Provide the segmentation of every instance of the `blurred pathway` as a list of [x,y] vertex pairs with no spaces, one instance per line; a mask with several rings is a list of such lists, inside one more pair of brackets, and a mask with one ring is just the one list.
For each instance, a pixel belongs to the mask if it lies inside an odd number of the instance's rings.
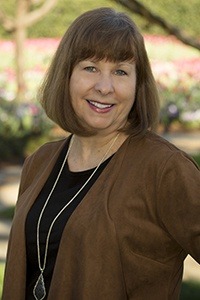
[[168,140],[174,144],[179,148],[184,150],[186,152],[192,154],[200,154],[200,131],[198,132],[185,133],[183,132],[175,132],[171,133],[163,134],[163,137]]
[[[9,166],[5,166],[0,169],[0,210],[4,210],[4,209],[15,205],[17,198],[19,183],[21,172],[22,166],[18,165],[7,165]],[[11,221],[2,219],[0,217],[0,262],[4,262],[5,260],[7,245],[8,236],[10,231]]]
[[[18,165],[10,165],[0,168],[0,211],[10,206],[15,205],[17,198],[18,189],[22,166]],[[181,133],[165,134],[164,137],[165,138],[173,143],[178,147],[189,153],[194,154],[200,153],[200,133],[195,133],[197,132],[188,134],[186,133]],[[8,236],[10,229],[11,222],[7,220],[0,219],[0,262],[5,262]],[[185,263],[184,280],[192,280],[192,279],[200,281],[200,267],[190,256],[186,259]]]

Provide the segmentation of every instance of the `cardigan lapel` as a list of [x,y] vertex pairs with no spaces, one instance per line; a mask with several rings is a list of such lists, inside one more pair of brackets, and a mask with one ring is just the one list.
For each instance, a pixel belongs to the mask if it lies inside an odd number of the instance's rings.
[[[62,292],[64,288],[65,292],[68,286],[69,290],[66,295],[71,299],[70,292],[71,294],[70,285],[71,276],[76,266],[71,260],[71,257],[76,254],[78,258],[79,254],[79,248],[82,242],[85,244],[89,235],[93,235],[94,239],[98,232],[105,233],[105,229],[106,225],[109,232],[107,237],[111,239],[113,243],[117,243],[113,238],[113,225],[109,215],[108,208],[109,195],[119,173],[121,165],[123,161],[129,141],[129,139],[123,143],[123,144],[108,164],[95,182],[79,205],[76,208],[70,217],[64,229],[62,236],[52,279],[52,282],[48,299],[62,299]],[[89,246],[82,248],[83,262]],[[80,245],[76,244],[80,241]],[[118,247],[112,247],[116,249]],[[68,270],[66,274],[66,269]],[[97,248],[96,251],[98,253]]]

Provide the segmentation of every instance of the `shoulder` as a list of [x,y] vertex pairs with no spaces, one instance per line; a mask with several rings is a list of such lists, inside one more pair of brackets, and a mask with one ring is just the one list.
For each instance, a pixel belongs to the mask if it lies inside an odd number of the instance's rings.
[[68,139],[65,139],[57,141],[49,142],[48,142],[43,145],[40,147],[31,155],[26,159],[24,165],[26,166],[33,163],[35,164],[39,164],[51,159],[59,153],[64,146],[67,140]]
[[134,154],[136,155],[137,159],[141,160],[145,164],[156,166],[172,165],[173,166],[179,164],[187,164],[198,169],[198,167],[196,163],[191,156],[186,153],[162,137],[155,133],[151,132],[147,132],[142,138],[138,139],[130,136],[130,140],[128,148],[129,153],[133,155]]
[[63,148],[66,144],[68,140],[68,138],[59,141],[55,141],[46,143],[36,150],[33,154],[26,158],[25,162],[24,162],[21,176],[20,187],[20,193],[28,187],[31,183],[36,178],[47,169],[52,167],[55,163],[59,155]]
[[130,146],[134,147],[136,146],[142,150],[146,152],[149,152],[156,151],[157,154],[168,153],[170,154],[181,150],[171,143],[159,135],[155,133],[151,132],[148,131],[143,137],[139,138],[130,136]]

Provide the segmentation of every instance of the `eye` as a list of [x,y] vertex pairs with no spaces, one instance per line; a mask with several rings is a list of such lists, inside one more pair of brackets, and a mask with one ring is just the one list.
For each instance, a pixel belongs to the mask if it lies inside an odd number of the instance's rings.
[[93,66],[88,66],[83,69],[85,70],[92,73],[96,72],[96,68]]
[[123,70],[119,69],[115,71],[115,74],[119,76],[123,76],[128,74]]

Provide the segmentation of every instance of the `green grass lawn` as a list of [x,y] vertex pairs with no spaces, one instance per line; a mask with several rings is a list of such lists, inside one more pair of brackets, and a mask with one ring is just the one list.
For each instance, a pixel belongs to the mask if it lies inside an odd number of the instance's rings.
[[5,267],[4,263],[0,263],[0,296],[2,293],[2,287],[3,283],[4,269],[4,265]]
[[193,155],[194,160],[196,161],[199,166],[200,166],[200,154],[196,155]]
[[186,281],[187,282],[183,282],[182,287],[180,298],[180,300],[199,300],[200,298],[200,282]]

